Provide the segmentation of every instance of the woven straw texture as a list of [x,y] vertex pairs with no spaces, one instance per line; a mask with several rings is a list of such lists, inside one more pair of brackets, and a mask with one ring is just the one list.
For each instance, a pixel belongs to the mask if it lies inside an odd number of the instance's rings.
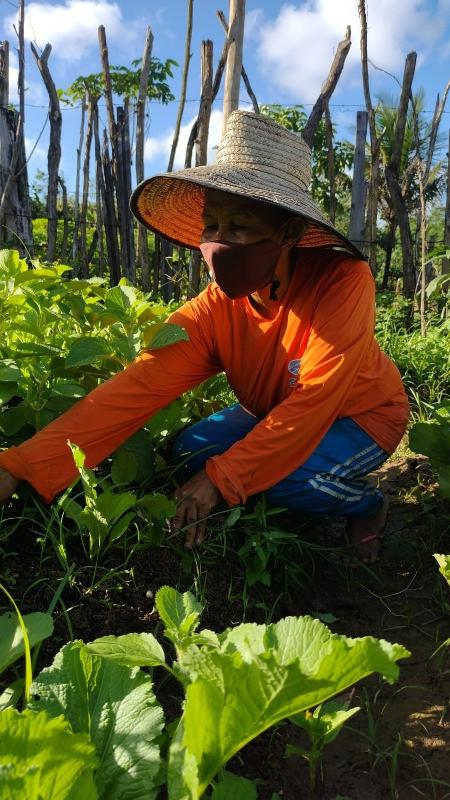
[[140,222],[150,229],[177,244],[198,250],[203,226],[202,217],[207,189],[214,189],[261,201],[286,209],[307,219],[308,224],[297,246],[306,247],[339,247],[359,256],[359,251],[331,225],[311,198],[308,190],[311,179],[311,151],[300,135],[287,130],[266,116],[237,110],[231,114],[214,164],[156,176],[142,182],[133,192],[130,203],[131,210]]

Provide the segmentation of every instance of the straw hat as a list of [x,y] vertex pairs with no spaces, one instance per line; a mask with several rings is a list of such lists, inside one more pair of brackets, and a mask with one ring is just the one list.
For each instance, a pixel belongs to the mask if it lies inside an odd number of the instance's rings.
[[264,115],[235,110],[230,116],[213,165],[201,166],[155,176],[140,183],[131,196],[130,205],[132,212],[143,225],[175,243],[189,248],[198,249],[203,228],[202,214],[204,209],[206,189],[214,189],[265,202],[302,216],[309,221],[298,245],[302,247],[336,247],[361,257],[361,253],[324,216],[310,195],[309,188],[311,180],[311,150],[301,136],[288,130]]

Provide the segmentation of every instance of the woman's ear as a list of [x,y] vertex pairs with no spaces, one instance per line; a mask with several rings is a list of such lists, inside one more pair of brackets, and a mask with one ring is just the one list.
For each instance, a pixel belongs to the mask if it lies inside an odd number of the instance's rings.
[[303,217],[297,216],[292,216],[286,223],[285,233],[283,245],[291,247],[295,245],[303,235],[307,225],[307,221]]

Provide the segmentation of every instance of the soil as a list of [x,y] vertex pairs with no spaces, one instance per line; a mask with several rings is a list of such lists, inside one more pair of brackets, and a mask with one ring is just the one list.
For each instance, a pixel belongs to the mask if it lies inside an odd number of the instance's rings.
[[[152,599],[158,587],[167,584],[197,593],[205,604],[202,624],[218,631],[242,621],[273,621],[288,614],[334,614],[333,631],[351,636],[371,635],[402,643],[412,652],[411,658],[400,663],[400,680],[392,686],[372,676],[350,692],[352,703],[362,709],[326,749],[315,795],[308,795],[308,765],[302,757],[285,757],[286,744],[307,745],[302,733],[288,723],[271,729],[249,745],[227,766],[231,771],[258,781],[258,799],[271,800],[275,792],[284,800],[315,797],[319,800],[401,800],[450,798],[450,650],[443,648],[433,656],[440,643],[449,637],[450,593],[432,557],[433,552],[450,553],[450,505],[437,496],[437,489],[427,459],[408,456],[391,460],[373,476],[392,500],[380,561],[370,567],[360,564],[342,542],[342,522],[326,519],[310,522],[282,514],[272,519],[278,528],[298,531],[305,548],[283,553],[283,563],[272,569],[272,586],[246,587],[244,569],[233,548],[227,548],[224,556],[212,555],[208,546],[194,558],[171,546],[154,547],[137,554],[125,571],[118,571],[104,583],[91,588],[92,573],[80,549],[70,553],[78,568],[72,585],[67,585],[62,595],[67,613],[57,614],[55,635],[41,646],[38,668],[49,664],[56,650],[69,639],[67,616],[74,636],[89,641],[101,635],[159,629]],[[63,572],[49,543],[43,548],[32,525],[8,540],[2,577],[23,611],[46,610]],[[169,717],[178,712],[177,689],[167,684],[158,692]],[[295,558],[303,569],[301,581],[288,580]],[[325,548],[312,556],[310,547],[319,543]],[[239,530],[231,529],[229,538],[239,537]]]

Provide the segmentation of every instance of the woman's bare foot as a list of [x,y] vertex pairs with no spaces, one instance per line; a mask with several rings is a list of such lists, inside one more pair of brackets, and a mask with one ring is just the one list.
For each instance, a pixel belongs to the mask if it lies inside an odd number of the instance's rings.
[[351,518],[347,520],[346,533],[347,542],[353,549],[356,555],[365,563],[373,563],[377,560],[381,546],[382,535],[386,524],[389,502],[385,497],[383,503],[377,512],[371,516],[363,518]]
[[2,468],[0,468],[0,506],[7,502],[12,495],[16,490],[18,486],[19,481],[15,478],[8,472]]

